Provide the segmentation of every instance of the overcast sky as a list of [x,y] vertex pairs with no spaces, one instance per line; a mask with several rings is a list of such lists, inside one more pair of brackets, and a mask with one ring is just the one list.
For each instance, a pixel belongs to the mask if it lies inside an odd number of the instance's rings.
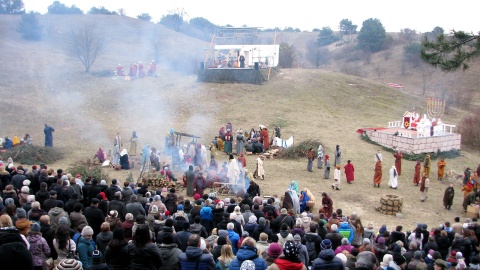
[[[135,17],[142,13],[149,13],[152,17],[154,22],[158,22],[162,15],[166,15],[173,10],[182,9],[187,13],[187,19],[198,17],[203,17],[215,24],[222,26],[228,24],[239,26],[243,25],[268,28],[278,27],[282,29],[286,27],[298,28],[302,30],[310,31],[315,28],[330,26],[334,31],[338,30],[340,20],[346,18],[358,25],[359,31],[363,21],[369,18],[377,18],[381,21],[387,32],[398,32],[404,28],[414,29],[420,32],[429,32],[437,25],[448,31],[454,29],[477,33],[480,25],[480,20],[477,13],[479,4],[474,0],[439,1],[435,0],[405,0],[401,1],[381,0],[333,0],[329,1],[315,0],[302,1],[256,0],[231,1],[219,0],[172,0],[168,1],[158,0],[59,0],[68,6],[74,4],[85,12],[93,6],[99,7],[104,6],[110,10],[124,9],[127,16]],[[49,6],[54,0],[23,0],[27,11],[33,10],[42,13],[46,13]]]

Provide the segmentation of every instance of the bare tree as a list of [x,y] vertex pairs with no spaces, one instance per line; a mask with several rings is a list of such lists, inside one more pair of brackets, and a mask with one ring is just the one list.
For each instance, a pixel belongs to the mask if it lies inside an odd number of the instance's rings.
[[93,25],[86,25],[76,30],[71,30],[69,37],[68,50],[69,53],[81,61],[85,68],[85,72],[88,73],[91,67],[94,63],[97,58],[105,52],[106,46],[106,42],[103,34],[98,31]]
[[383,77],[382,76],[386,73],[385,67],[382,65],[377,65],[374,67],[374,71],[376,75],[377,75],[379,79]]
[[160,60],[161,52],[166,43],[165,39],[164,35],[163,37],[160,33],[155,33],[152,38],[151,41],[153,51],[154,55],[154,58],[157,63],[161,61]]

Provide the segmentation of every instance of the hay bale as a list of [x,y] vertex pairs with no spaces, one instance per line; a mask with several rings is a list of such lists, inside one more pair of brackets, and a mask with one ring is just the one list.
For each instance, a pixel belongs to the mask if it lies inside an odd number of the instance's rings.
[[298,144],[296,144],[289,148],[280,148],[277,154],[279,158],[286,158],[290,159],[299,158],[304,158],[307,156],[309,148],[313,148],[316,155],[316,150],[320,144],[324,145],[321,142],[310,139],[307,140],[303,141]]

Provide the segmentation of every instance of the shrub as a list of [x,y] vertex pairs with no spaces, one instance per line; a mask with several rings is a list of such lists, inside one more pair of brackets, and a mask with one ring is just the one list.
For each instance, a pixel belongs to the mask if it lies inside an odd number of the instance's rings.
[[281,158],[293,159],[298,158],[302,158],[306,157],[310,148],[314,149],[316,154],[316,149],[318,149],[318,147],[321,143],[323,145],[321,142],[310,139],[303,141],[298,144],[296,144],[289,148],[282,148],[278,153],[278,157]]
[[480,119],[478,116],[480,112],[480,108],[478,108],[469,116],[467,116],[462,119],[458,126],[458,130],[462,137],[462,143],[478,149],[480,148],[478,143],[480,140]]
[[22,145],[10,149],[5,153],[2,154],[2,156],[7,157],[11,157],[15,163],[31,165],[36,164],[51,164],[59,160],[63,159],[64,155],[60,148],[54,147],[47,147],[31,145]]
[[107,173],[103,173],[102,167],[98,166],[91,166],[91,164],[90,160],[86,160],[88,161],[79,161],[74,165],[73,165],[67,169],[67,172],[73,175],[79,174],[86,177],[92,177],[92,179],[102,180],[103,179],[109,181],[109,177]]

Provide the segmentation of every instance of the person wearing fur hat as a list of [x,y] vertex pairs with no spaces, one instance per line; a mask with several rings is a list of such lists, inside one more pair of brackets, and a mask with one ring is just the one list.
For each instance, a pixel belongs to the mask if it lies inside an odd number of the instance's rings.
[[328,239],[324,239],[321,244],[321,249],[322,249],[317,258],[313,261],[311,269],[317,270],[332,269],[344,270],[344,267],[343,263],[340,258],[336,257],[333,249],[332,248],[332,242]]
[[37,223],[32,223],[27,239],[30,244],[30,252],[32,255],[34,270],[41,270],[43,264],[44,258],[50,257],[51,251],[49,246],[46,240],[42,237],[42,233],[40,232],[41,226]]

